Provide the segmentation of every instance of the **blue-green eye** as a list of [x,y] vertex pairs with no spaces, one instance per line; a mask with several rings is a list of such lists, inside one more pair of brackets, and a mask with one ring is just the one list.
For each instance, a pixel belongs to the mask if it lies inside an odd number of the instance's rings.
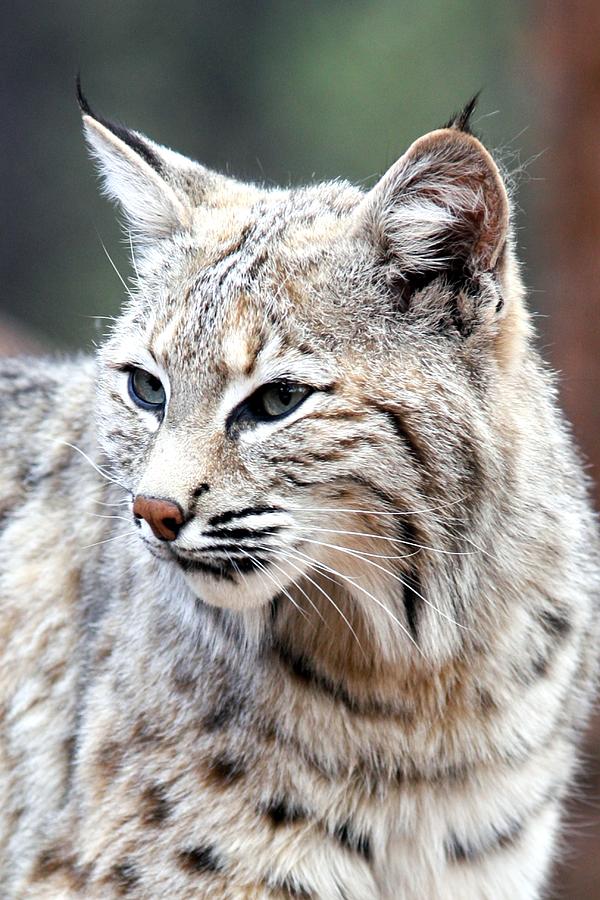
[[161,382],[157,377],[142,369],[138,368],[132,368],[129,374],[128,387],[129,394],[133,402],[139,407],[156,412],[161,411],[164,407],[166,400],[166,396],[164,388]]
[[284,381],[279,381],[266,385],[254,394],[250,409],[261,418],[272,419],[284,416],[295,409],[312,392],[312,388],[305,385]]

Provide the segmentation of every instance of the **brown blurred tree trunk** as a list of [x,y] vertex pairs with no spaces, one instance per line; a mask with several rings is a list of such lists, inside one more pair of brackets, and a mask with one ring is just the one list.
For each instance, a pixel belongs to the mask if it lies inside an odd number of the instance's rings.
[[[600,253],[600,0],[538,0],[534,7],[537,17],[533,24],[533,44],[543,103],[539,118],[546,150],[539,166],[546,181],[536,226],[539,237],[538,259],[546,294],[542,307],[551,315],[545,330],[551,341],[551,359],[560,372],[562,401],[596,483],[596,504],[600,499]],[[567,855],[555,881],[555,897],[564,900],[599,900],[600,893],[600,716],[588,734],[585,765],[579,787],[579,798],[571,807],[566,832]]]
[[546,186],[543,215],[540,219],[541,259],[549,302],[553,361],[562,373],[563,404],[573,424],[580,444],[592,466],[592,473],[598,482],[600,474],[600,404],[598,394],[600,385],[600,0],[540,1],[537,5],[539,15],[537,55],[544,104],[541,123],[548,149],[540,167],[545,170]]

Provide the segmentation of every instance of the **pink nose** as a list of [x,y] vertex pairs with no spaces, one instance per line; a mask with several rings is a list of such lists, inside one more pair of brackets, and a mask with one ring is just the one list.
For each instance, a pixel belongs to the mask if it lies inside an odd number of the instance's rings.
[[155,536],[161,540],[168,541],[174,541],[184,520],[183,511],[178,504],[168,500],[137,495],[134,501],[133,514],[138,519],[143,518],[150,526]]

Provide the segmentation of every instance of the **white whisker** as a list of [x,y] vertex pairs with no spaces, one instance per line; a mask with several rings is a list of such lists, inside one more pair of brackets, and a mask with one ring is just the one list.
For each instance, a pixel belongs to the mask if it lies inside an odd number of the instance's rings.
[[[320,611],[306,591],[302,587],[298,582],[293,582],[298,589],[308,601],[311,606],[322,622],[326,625],[325,621]],[[284,569],[279,566],[272,560],[269,560],[270,564],[283,574],[287,579],[288,575]],[[285,554],[277,553],[278,556],[288,562],[292,567],[298,571],[299,571],[295,565],[285,558]],[[257,549],[273,549],[271,548],[263,548],[257,547]]]
[[364,509],[356,507],[341,508],[335,507],[318,507],[292,506],[287,503],[287,507],[295,511],[318,512],[349,513],[358,513],[368,515],[376,515],[390,517],[401,516],[424,515],[457,505],[467,499],[466,495],[454,500],[445,502],[425,509],[394,511],[383,511],[379,509]]
[[100,545],[109,543],[118,540],[122,540],[126,537],[138,537],[137,533],[133,531],[123,534],[118,534],[104,540],[98,541],[83,547],[80,549],[87,550]]
[[[353,627],[341,609],[324,589],[307,574],[307,572],[294,564],[289,557],[290,552],[295,554],[295,551],[287,549],[285,553],[279,552],[278,555],[282,558],[305,578],[316,588],[320,591],[336,610],[348,627],[355,639],[365,659],[367,658],[366,654],[358,637]],[[294,555],[295,558],[302,562],[302,556]],[[312,569],[316,566],[310,564]],[[296,586],[300,587],[297,582]]]
[[97,518],[119,520],[124,521],[131,524],[131,518],[122,516],[114,515],[107,515],[103,514],[89,513],[90,515]]
[[136,262],[133,244],[132,233],[130,229],[128,229],[128,238],[129,242],[131,259],[132,263],[136,276],[139,282],[139,273]]
[[121,283],[125,289],[130,299],[135,300],[135,298],[126,282],[117,267],[109,253],[102,239],[98,233],[99,239],[103,250],[105,254]]
[[358,584],[355,579],[345,575],[299,550],[293,551],[311,561],[317,568],[323,568],[346,581],[374,601],[400,628],[405,634],[421,656],[425,659],[427,658],[408,630],[398,618],[378,598],[365,588]]
[[279,592],[283,592],[290,600],[299,613],[304,617],[307,622],[309,620],[305,613],[291,596],[287,590],[272,573],[268,571],[267,567],[262,564],[255,556],[249,554],[240,547],[241,552],[248,558],[274,583]]
[[401,583],[406,588],[408,588],[427,605],[433,609],[441,616],[451,622],[458,627],[468,631],[468,627],[458,622],[441,610],[424,596],[405,580],[401,576],[376,562],[373,559],[367,558],[359,551],[338,545],[308,539],[304,538],[307,542],[334,549],[352,556],[359,559],[385,573]]
[[335,534],[351,536],[357,536],[379,540],[384,540],[400,544],[417,548],[418,549],[404,556],[388,556],[381,554],[377,554],[364,551],[364,555],[377,558],[390,559],[403,559],[412,557],[422,550],[448,555],[462,556],[465,555],[473,555],[474,551],[453,551],[421,544],[413,541],[362,532],[307,526],[307,530]]
[[82,449],[67,441],[59,440],[58,443],[65,445],[78,452],[92,467],[97,473],[107,481],[120,487],[129,493],[131,493],[127,487],[108,474],[91,459]]

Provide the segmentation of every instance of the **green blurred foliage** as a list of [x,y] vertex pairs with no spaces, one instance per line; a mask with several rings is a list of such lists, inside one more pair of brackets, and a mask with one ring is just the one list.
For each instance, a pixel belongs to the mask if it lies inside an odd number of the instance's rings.
[[527,87],[523,5],[513,0],[500,4],[485,0],[404,2],[346,0],[241,2],[132,0],[91,3],[60,0],[52,4],[15,4],[0,30],[0,58],[6,71],[0,90],[3,122],[2,161],[9,225],[2,249],[1,310],[20,318],[56,347],[87,347],[103,326],[98,317],[116,313],[124,291],[102,250],[101,238],[124,276],[128,273],[127,253],[112,211],[101,197],[83,144],[74,93],[74,75],[80,67],[85,90],[93,107],[209,165],[252,180],[286,184],[342,175],[369,186],[415,137],[441,124],[475,92],[483,89],[476,127],[491,147],[528,148],[528,133],[512,143],[531,118],[532,101]]

